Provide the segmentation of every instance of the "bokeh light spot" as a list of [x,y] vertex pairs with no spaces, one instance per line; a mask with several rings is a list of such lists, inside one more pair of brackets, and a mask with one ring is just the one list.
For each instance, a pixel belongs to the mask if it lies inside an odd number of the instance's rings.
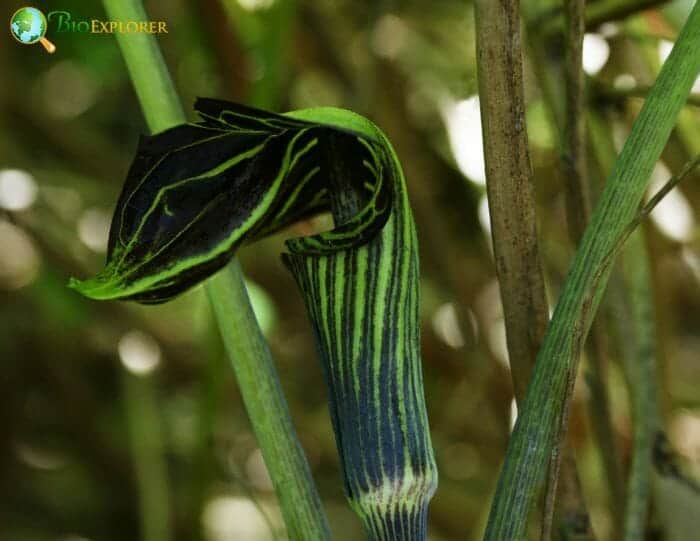
[[4,169],[0,171],[0,207],[14,211],[26,210],[35,202],[37,194],[37,185],[32,175],[25,171],[17,169]]
[[700,415],[689,410],[684,409],[675,415],[671,423],[669,432],[669,436],[679,453],[696,463],[700,462]]
[[[490,212],[489,208],[488,199],[486,193],[480,198],[477,211],[479,222],[483,230],[486,234],[490,236],[491,232]],[[491,242],[487,244],[491,247]]]
[[79,238],[87,247],[96,252],[103,253],[107,251],[109,230],[111,221],[111,216],[104,210],[97,208],[90,208],[83,212],[78,222],[77,228]]
[[[695,223],[693,210],[684,194],[680,191],[680,187],[676,187],[664,197],[651,214],[651,219],[660,231],[670,239],[680,242],[688,242],[693,238]],[[648,195],[651,196],[661,189],[671,176],[670,172],[663,162],[658,162],[653,172]]]
[[621,90],[629,90],[634,89],[637,85],[637,81],[635,77],[631,74],[627,73],[623,73],[615,77],[613,84],[614,88]]
[[583,70],[589,75],[595,75],[605,66],[610,54],[610,48],[606,39],[599,34],[588,33],[584,35],[583,44],[583,53],[582,58]]
[[0,287],[7,289],[18,289],[31,283],[37,276],[40,263],[40,256],[30,236],[20,228],[4,220],[0,220],[0,254],[5,254],[0,260]]
[[659,40],[658,49],[659,60],[662,65],[664,63],[670,54],[673,47],[674,43],[670,41],[661,39],[663,40]]
[[245,10],[250,11],[256,11],[268,9],[274,5],[275,1],[273,0],[238,0],[239,5]]
[[437,336],[447,345],[455,349],[463,347],[465,343],[463,335],[461,331],[455,306],[453,303],[443,303],[435,312],[432,319],[432,326]]
[[485,160],[484,162],[482,127],[478,94],[464,100],[458,101],[446,101],[441,108],[443,119],[446,126],[450,147],[458,167],[463,174],[475,183],[482,186],[486,184]]
[[205,534],[205,538],[209,541],[228,541],[233,539],[243,541],[272,541],[273,537],[269,527],[258,507],[249,499],[233,496],[218,496],[208,501],[204,507],[202,518]]
[[122,363],[127,370],[137,375],[147,375],[153,372],[159,364],[161,359],[161,351],[157,342],[150,336],[140,331],[133,330],[123,335],[118,344],[118,351]]

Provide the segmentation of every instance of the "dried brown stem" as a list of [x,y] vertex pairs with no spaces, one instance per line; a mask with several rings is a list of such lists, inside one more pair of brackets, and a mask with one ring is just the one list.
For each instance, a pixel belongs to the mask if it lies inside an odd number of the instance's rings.
[[[548,321],[548,312],[542,267],[538,246],[531,166],[525,127],[519,9],[519,2],[495,2],[488,0],[475,1],[477,28],[477,59],[488,195],[496,269],[502,298],[509,356],[516,398],[519,402],[524,395]],[[563,451],[566,482],[561,485],[567,496],[563,499],[570,507],[564,514],[580,516],[587,526],[588,520],[580,490],[573,454],[568,448]]]
[[538,247],[530,161],[525,126],[518,2],[501,3],[488,0],[477,0],[476,4],[478,72],[488,194],[496,268],[501,291],[505,320],[507,341],[516,398],[523,396],[548,320],[548,313],[541,262]]

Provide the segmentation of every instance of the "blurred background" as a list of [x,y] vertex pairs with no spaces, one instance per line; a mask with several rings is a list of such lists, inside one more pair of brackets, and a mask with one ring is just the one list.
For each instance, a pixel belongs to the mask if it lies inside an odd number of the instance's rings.
[[[5,31],[0,39],[0,537],[10,541],[82,541],[141,539],[143,513],[159,513],[170,527],[151,539],[268,541],[286,539],[275,497],[201,287],[161,306],[88,301],[66,287],[68,278],[92,275],[103,265],[112,211],[140,134],[148,131],[113,36],[52,31],[46,35],[57,47],[56,54],[18,43]],[[389,134],[406,172],[421,244],[423,357],[427,401],[441,483],[431,506],[430,538],[435,541],[479,538],[515,413],[498,289],[491,252],[477,88],[472,4],[461,0],[174,0],[145,2],[151,19],[167,21],[169,32],[157,37],[180,94],[188,109],[196,96],[220,97],[279,111],[324,105],[347,107],[371,118]],[[696,216],[700,210],[700,179],[696,173],[664,201],[644,227],[651,258],[659,346],[658,379],[660,405],[669,440],[690,472],[700,469],[700,237]],[[320,368],[300,295],[279,257],[285,237],[302,233],[314,224],[303,225],[239,251],[258,317],[270,343],[282,383],[337,541],[362,539],[361,525],[346,505]],[[649,9],[592,25],[583,44],[589,103],[598,131],[617,152],[693,1],[643,2]],[[537,59],[525,59],[527,112],[542,246],[550,301],[554,301],[574,251],[566,235],[561,166],[549,102],[539,88]],[[591,434],[585,380],[576,390],[571,430],[593,526],[600,539],[609,539],[612,519],[600,456]],[[657,187],[700,150],[700,84],[696,86],[651,181]],[[613,346],[607,374],[616,435],[626,467],[632,434],[625,378]],[[34,3],[41,11],[68,10],[75,19],[106,18],[99,2],[59,0]],[[540,3],[543,29],[558,16],[556,6]],[[7,20],[25,1],[4,1],[0,13]],[[592,186],[601,186],[605,167],[591,167]],[[548,62],[561,62],[562,48],[551,45]]]

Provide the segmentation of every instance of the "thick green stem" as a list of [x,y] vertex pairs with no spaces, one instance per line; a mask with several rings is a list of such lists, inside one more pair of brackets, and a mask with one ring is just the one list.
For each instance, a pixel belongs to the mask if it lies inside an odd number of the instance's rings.
[[[305,457],[295,432],[268,347],[253,313],[238,263],[234,259],[229,266],[206,285],[229,356],[237,376],[246,408],[277,493],[290,538],[297,539],[321,540],[330,538],[328,525]],[[116,36],[149,128],[154,133],[185,122],[185,118],[174,87],[158,46],[152,34],[116,34]],[[140,0],[103,0],[104,6],[110,20],[148,20]]]
[[607,281],[607,272],[600,274],[600,269],[636,212],[652,170],[670,134],[677,116],[700,69],[700,6],[696,3],[637,119],[611,174],[585,233],[566,280],[545,338],[523,406],[509,443],[506,459],[499,480],[485,535],[486,539],[524,539],[529,511],[541,487],[562,413],[562,407],[574,358],[587,334]]

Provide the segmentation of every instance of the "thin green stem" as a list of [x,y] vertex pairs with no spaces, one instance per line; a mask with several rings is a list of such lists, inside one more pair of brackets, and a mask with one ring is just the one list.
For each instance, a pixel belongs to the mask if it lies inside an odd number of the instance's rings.
[[[620,342],[625,371],[629,384],[634,434],[632,457],[627,485],[623,523],[623,538],[630,541],[643,538],[646,527],[651,487],[652,460],[654,441],[661,429],[661,418],[657,399],[656,382],[656,326],[654,320],[654,310],[650,295],[651,280],[650,276],[649,257],[642,232],[635,229],[653,210],[656,205],[700,164],[700,155],[689,161],[678,175],[673,177],[651,198],[625,230],[615,250],[619,250],[623,242],[630,237],[622,255],[622,270],[619,274],[625,286],[615,290],[624,291],[623,298],[615,299],[618,313],[615,319]],[[609,156],[612,143],[608,127],[600,128],[603,124],[596,115],[591,115],[592,126],[598,131],[596,140],[602,143],[594,147],[601,168],[608,169],[612,162]]]
[[[622,263],[618,277],[624,287],[615,288],[616,294],[613,303],[617,311],[615,322],[630,394],[633,425],[632,457],[627,481],[623,522],[623,539],[630,541],[643,538],[646,527],[651,490],[652,463],[654,442],[662,428],[661,416],[658,403],[656,384],[657,329],[654,319],[654,308],[650,291],[651,285],[649,257],[642,232],[633,230],[647,216],[666,194],[691,173],[700,163],[699,155],[686,164],[680,173],[669,180],[648,202],[629,225],[621,240],[631,236],[621,256]],[[614,160],[614,146],[608,124],[597,114],[590,112],[589,121],[594,135],[592,147],[600,168],[606,171],[610,169]]]
[[207,284],[207,291],[222,333],[222,338],[231,360],[246,408],[280,502],[290,538],[315,540],[330,539],[329,532],[304,454],[295,432],[268,346],[264,339],[250,340],[260,332],[247,295],[239,262],[233,260],[229,265],[213,276]]
[[[248,415],[277,493],[290,538],[295,539],[324,540],[330,538],[328,525],[305,457],[295,432],[269,350],[252,310],[239,265],[235,259],[205,286],[212,302],[222,337],[238,380]],[[116,34],[117,39],[150,130],[158,132],[186,121],[174,87],[158,46],[152,34]],[[148,20],[140,0],[102,0],[110,20]]]
[[[638,98],[645,99],[650,89],[649,85],[637,85],[631,88],[619,88],[602,86],[594,87],[592,92],[594,101],[596,99],[614,102],[619,102],[631,98]],[[700,107],[700,94],[694,93],[688,96],[685,104],[696,107]]]
[[[574,247],[580,242],[590,217],[591,208],[586,158],[585,79],[582,67],[583,43],[585,28],[585,11],[588,4],[583,0],[570,0],[564,6],[565,34],[564,92],[565,97],[563,133],[561,140],[561,150],[568,231]],[[622,515],[623,487],[622,471],[611,419],[609,402],[605,382],[607,360],[605,331],[600,320],[595,320],[591,330],[591,335],[586,347],[589,371],[586,377],[591,395],[589,406],[593,427],[602,455],[611,496],[614,518]],[[554,498],[559,475],[557,461],[552,460],[550,466],[541,539],[545,541],[551,538],[551,526],[554,515]],[[565,397],[559,432],[556,437],[555,448],[561,444],[568,430],[568,419],[580,358],[575,358],[570,370],[568,390]],[[573,533],[567,525],[571,524],[561,512],[556,516],[559,523],[557,529],[566,538]],[[619,521],[615,520],[615,530],[619,530]]]
[[161,431],[162,424],[151,378],[145,375],[141,376],[125,372],[123,380],[124,395],[131,449],[133,454],[137,485],[139,493],[138,497],[140,512],[142,541],[167,541],[171,539],[169,508],[168,476]]
[[[585,0],[572,0],[565,3],[565,14],[566,54],[564,71],[565,75],[565,93],[566,97],[562,160],[566,178],[565,187],[566,211],[569,233],[575,244],[580,240],[590,213],[590,203],[588,195],[585,153],[585,125],[582,113],[584,96],[584,79],[582,67],[583,38],[585,27],[584,11],[586,4]],[[568,429],[568,413],[573,397],[573,392],[577,373],[578,359],[574,359],[571,370],[563,407],[564,413],[554,445],[555,451],[550,461],[540,540],[547,541],[551,538],[560,468],[559,449],[564,443]]]
[[485,535],[486,539],[524,539],[529,511],[541,487],[561,417],[563,403],[574,358],[579,352],[601,299],[608,275],[597,276],[600,266],[636,213],[650,175],[670,134],[678,114],[700,69],[700,6],[696,3],[641,111],[608,180],[578,249],[547,332],[522,409],[509,444],[505,462],[499,480]]
[[569,234],[575,244],[580,241],[590,216],[590,201],[587,178],[586,155],[586,131],[584,109],[584,88],[585,80],[582,65],[584,30],[584,16],[585,0],[572,0],[566,3],[566,36],[565,89],[566,101],[562,159],[566,178],[565,188]]
[[620,304],[622,309],[617,320],[621,342],[624,365],[630,391],[634,431],[631,465],[626,489],[625,508],[623,520],[623,538],[627,541],[632,541],[643,538],[646,528],[651,488],[652,461],[654,441],[662,427],[656,394],[655,374],[656,370],[656,331],[654,319],[654,310],[649,289],[651,285],[649,259],[642,232],[637,228],[663,198],[700,164],[699,155],[685,165],[681,172],[667,181],[665,185],[658,191],[638,213],[622,234],[617,245],[606,259],[608,266],[627,241],[622,257],[622,278],[624,286],[625,297]]
[[[575,246],[580,240],[590,217],[589,191],[585,182],[586,168],[583,164],[586,148],[584,123],[578,114],[583,106],[583,77],[581,66],[583,28],[581,20],[581,5],[569,7],[569,29],[567,37],[566,55],[553,53],[537,24],[544,2],[533,0],[524,3],[524,15],[527,28],[529,51],[539,84],[544,96],[550,121],[556,128],[555,133],[562,157],[569,235]],[[587,352],[588,366],[587,382],[593,398],[588,402],[593,428],[605,469],[607,481],[614,505],[622,502],[623,488],[622,472],[615,443],[604,376],[606,360],[605,335],[597,324],[593,329]],[[548,483],[542,532],[543,539],[548,537],[554,495],[558,502],[555,517],[557,523],[556,530],[564,536],[570,535],[583,536],[583,522],[565,501],[564,487],[555,491],[557,475],[556,461],[552,463]],[[573,366],[569,384],[575,383],[576,370]],[[588,523],[588,536],[593,538],[593,533]],[[562,472],[562,484],[569,476]],[[623,513],[620,505],[617,515]],[[559,430],[565,430],[565,424]]]
[[[151,132],[156,133],[186,121],[178,96],[156,40],[152,35],[144,33],[116,33],[115,35],[140,104],[146,122]],[[102,0],[107,16],[112,20],[129,20],[142,21],[149,20],[140,0]]]
[[[588,2],[584,14],[586,28],[594,28],[603,23],[623,19],[633,14],[662,5],[669,2],[669,0],[600,0]],[[543,15],[536,23],[544,35],[550,35],[554,33],[564,31],[566,25],[564,9],[558,8]]]
[[660,428],[660,419],[657,407],[655,378],[656,362],[656,331],[653,312],[653,306],[649,289],[651,283],[648,253],[642,232],[637,230],[631,237],[622,255],[623,277],[626,283],[628,324],[628,345],[623,349],[625,369],[629,386],[634,430],[631,461],[627,486],[623,529],[624,541],[643,539],[646,529],[650,494],[651,490],[652,454],[654,439]]

